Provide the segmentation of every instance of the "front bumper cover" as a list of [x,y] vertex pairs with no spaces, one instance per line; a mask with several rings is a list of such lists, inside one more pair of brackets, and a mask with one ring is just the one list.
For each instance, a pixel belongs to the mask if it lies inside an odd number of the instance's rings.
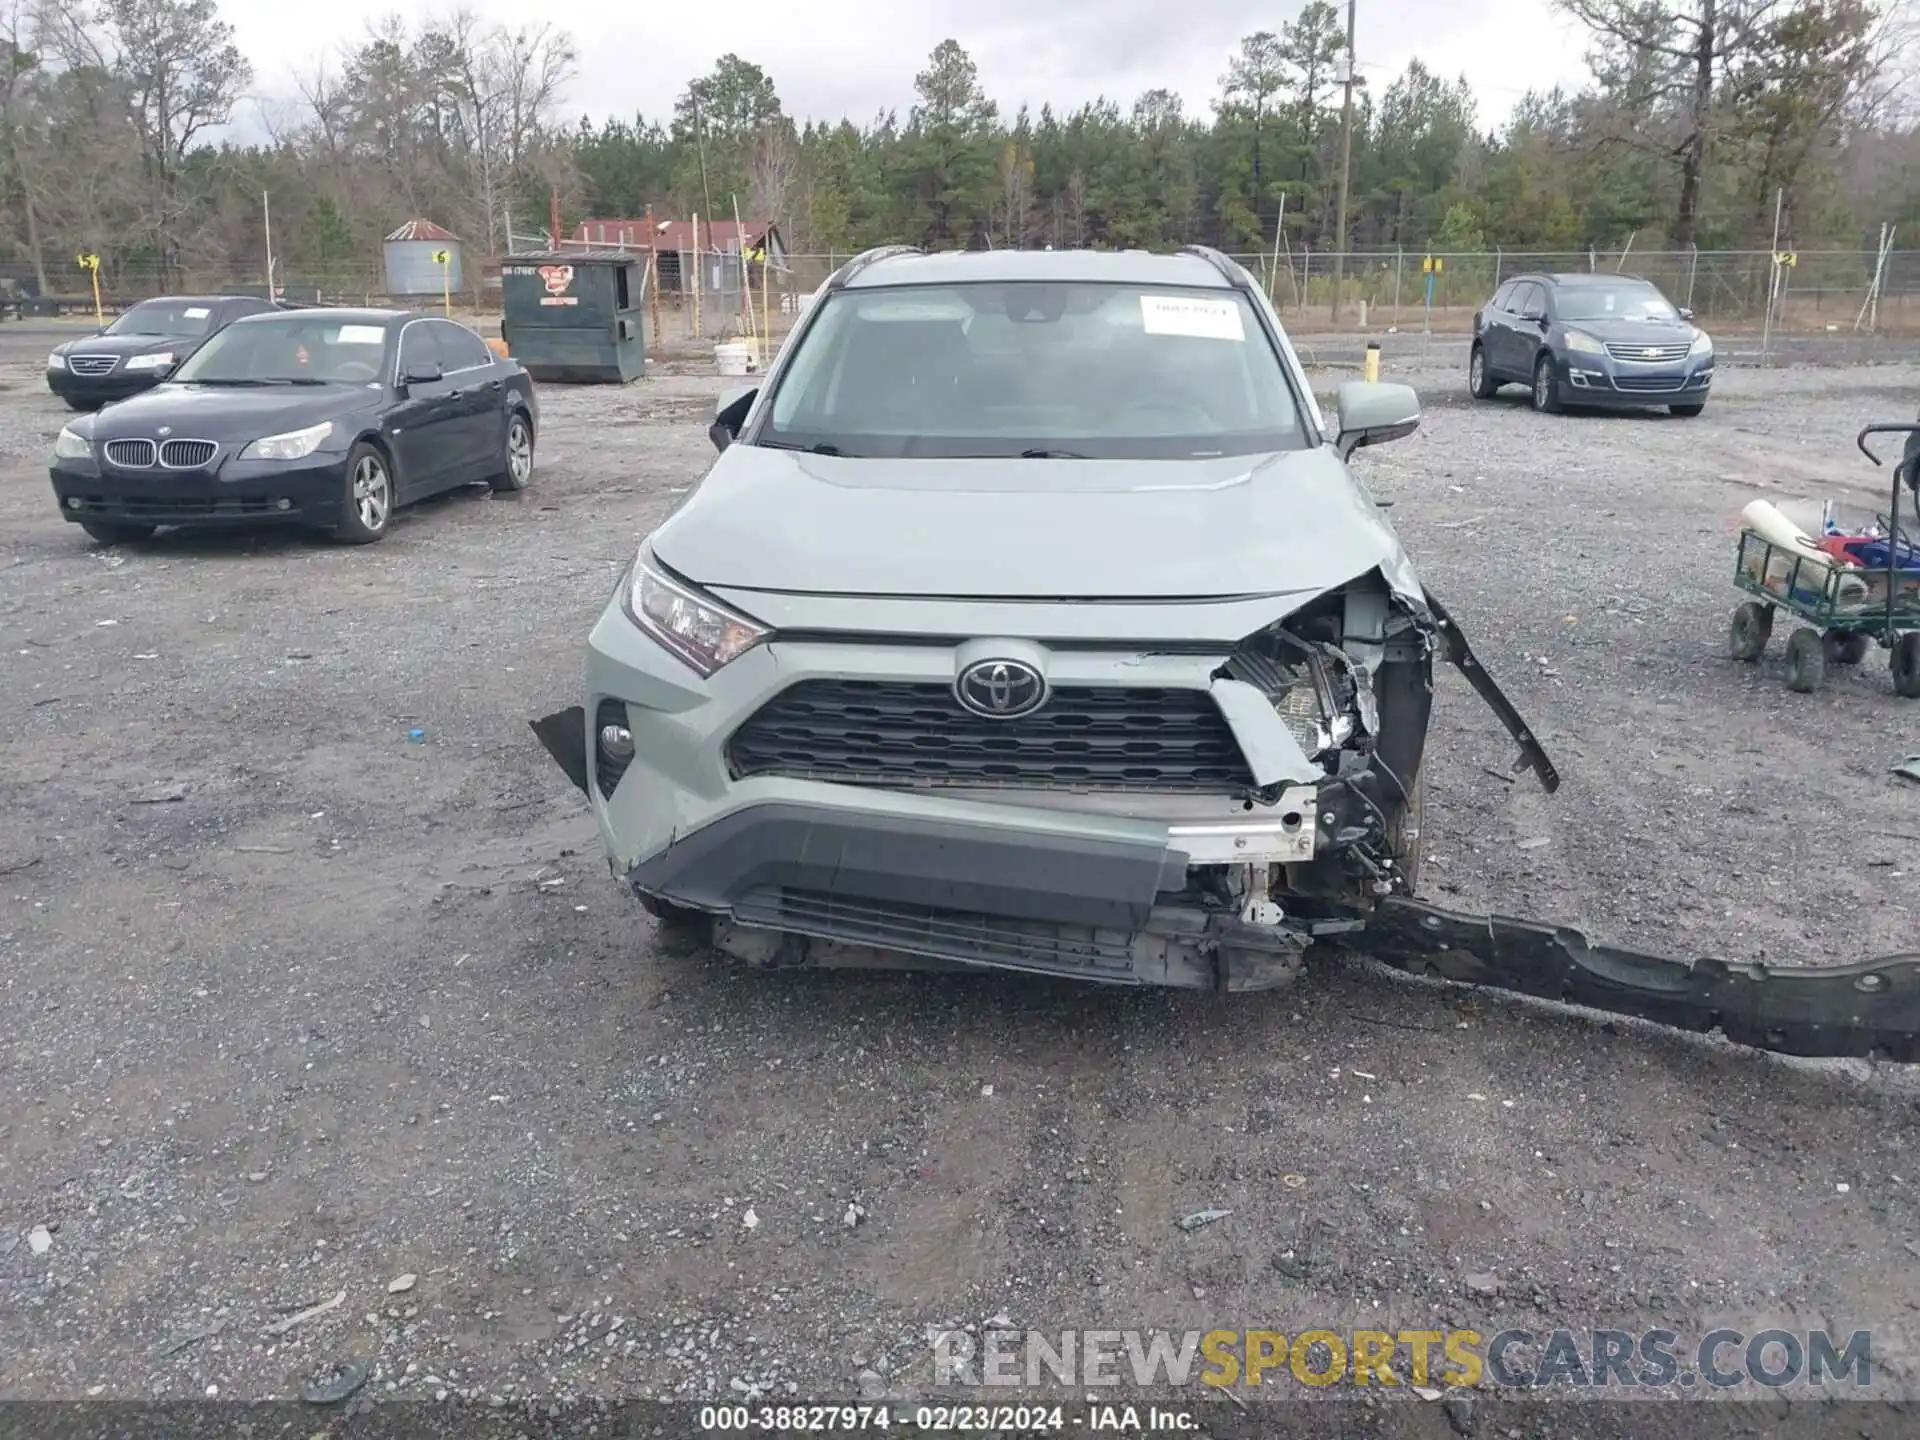
[[89,520],[152,525],[186,525],[290,523],[332,527],[339,521],[346,490],[343,453],[318,452],[304,460],[287,462],[257,461],[223,457],[216,469],[120,471],[93,460],[54,462],[49,473],[62,516],[75,523]]

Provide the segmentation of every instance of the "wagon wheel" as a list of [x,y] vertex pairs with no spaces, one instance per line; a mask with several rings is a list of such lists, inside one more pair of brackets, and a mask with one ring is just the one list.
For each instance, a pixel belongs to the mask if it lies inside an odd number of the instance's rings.
[[1809,693],[1820,687],[1825,677],[1824,645],[1820,633],[1809,628],[1796,631],[1789,640],[1786,652],[1786,682],[1789,689],[1797,693]]
[[1823,658],[1828,667],[1858,665],[1866,656],[1871,644],[1871,638],[1865,633],[1828,630],[1823,636]]
[[1750,662],[1757,660],[1764,652],[1770,639],[1774,612],[1773,607],[1759,602],[1750,601],[1740,604],[1733,613],[1730,635],[1730,646],[1733,659]]
[[1906,632],[1897,636],[1892,645],[1891,666],[1896,694],[1904,698],[1920,698],[1920,632]]

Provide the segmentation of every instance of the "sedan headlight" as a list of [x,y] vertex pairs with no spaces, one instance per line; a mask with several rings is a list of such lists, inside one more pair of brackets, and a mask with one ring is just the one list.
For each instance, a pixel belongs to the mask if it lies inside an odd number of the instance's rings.
[[175,364],[178,357],[170,351],[158,353],[132,356],[125,363],[125,370],[130,372],[159,370],[169,368]]
[[1566,344],[1568,349],[1575,352],[1598,355],[1606,352],[1602,343],[1583,332],[1571,330],[1566,333]]
[[629,572],[621,597],[623,610],[642,630],[706,678],[768,636],[767,628],[662,575],[640,559]]
[[57,435],[54,447],[55,458],[66,459],[88,458],[91,454],[91,445],[89,440],[67,427],[63,427]]
[[1704,330],[1696,332],[1690,347],[1689,356],[1698,356],[1712,353],[1714,348],[1711,338]]
[[240,459],[283,461],[303,459],[313,454],[333,431],[333,421],[324,421],[303,429],[258,439],[246,446],[241,454]]
[[47,361],[47,370],[63,370],[67,368],[64,354],[59,351],[54,351],[49,354]]

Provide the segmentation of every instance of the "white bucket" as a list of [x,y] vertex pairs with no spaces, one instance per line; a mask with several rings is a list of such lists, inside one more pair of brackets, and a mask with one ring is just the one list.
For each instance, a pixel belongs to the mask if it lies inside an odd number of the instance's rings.
[[749,373],[751,362],[751,351],[747,344],[736,342],[717,344],[714,352],[718,373],[723,376],[743,376]]

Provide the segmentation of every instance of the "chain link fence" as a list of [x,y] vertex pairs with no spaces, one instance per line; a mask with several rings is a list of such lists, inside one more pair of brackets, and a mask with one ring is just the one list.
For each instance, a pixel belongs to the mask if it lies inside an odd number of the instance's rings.
[[[1767,319],[1769,290],[1775,290],[1771,327],[1783,333],[1868,333],[1909,338],[1920,336],[1920,249],[1891,251],[1875,283],[1877,255],[1873,250],[1799,250],[1777,272],[1770,252],[1686,250],[1478,251],[1355,251],[1342,256],[1301,247],[1233,257],[1263,281],[1291,329],[1346,331],[1393,328],[1458,333],[1503,280],[1527,272],[1627,273],[1650,281],[1709,327],[1757,333]],[[724,338],[764,326],[770,316],[775,334],[788,326],[811,294],[850,253],[786,255],[783,263],[751,275],[752,318],[737,287],[695,305],[687,294],[664,292],[657,298],[661,339]],[[375,263],[310,267],[284,262],[276,265],[276,287],[286,298],[332,304],[397,304],[439,309],[442,295],[387,295],[382,267]],[[103,304],[113,310],[159,293],[265,291],[262,267],[230,264],[190,265],[164,288],[159,273],[106,264],[101,272]],[[455,309],[485,315],[499,309],[499,262],[468,260],[462,286],[450,298]],[[91,310],[92,298],[83,273],[48,288],[65,309]],[[1341,274],[1336,306],[1335,269]]]

